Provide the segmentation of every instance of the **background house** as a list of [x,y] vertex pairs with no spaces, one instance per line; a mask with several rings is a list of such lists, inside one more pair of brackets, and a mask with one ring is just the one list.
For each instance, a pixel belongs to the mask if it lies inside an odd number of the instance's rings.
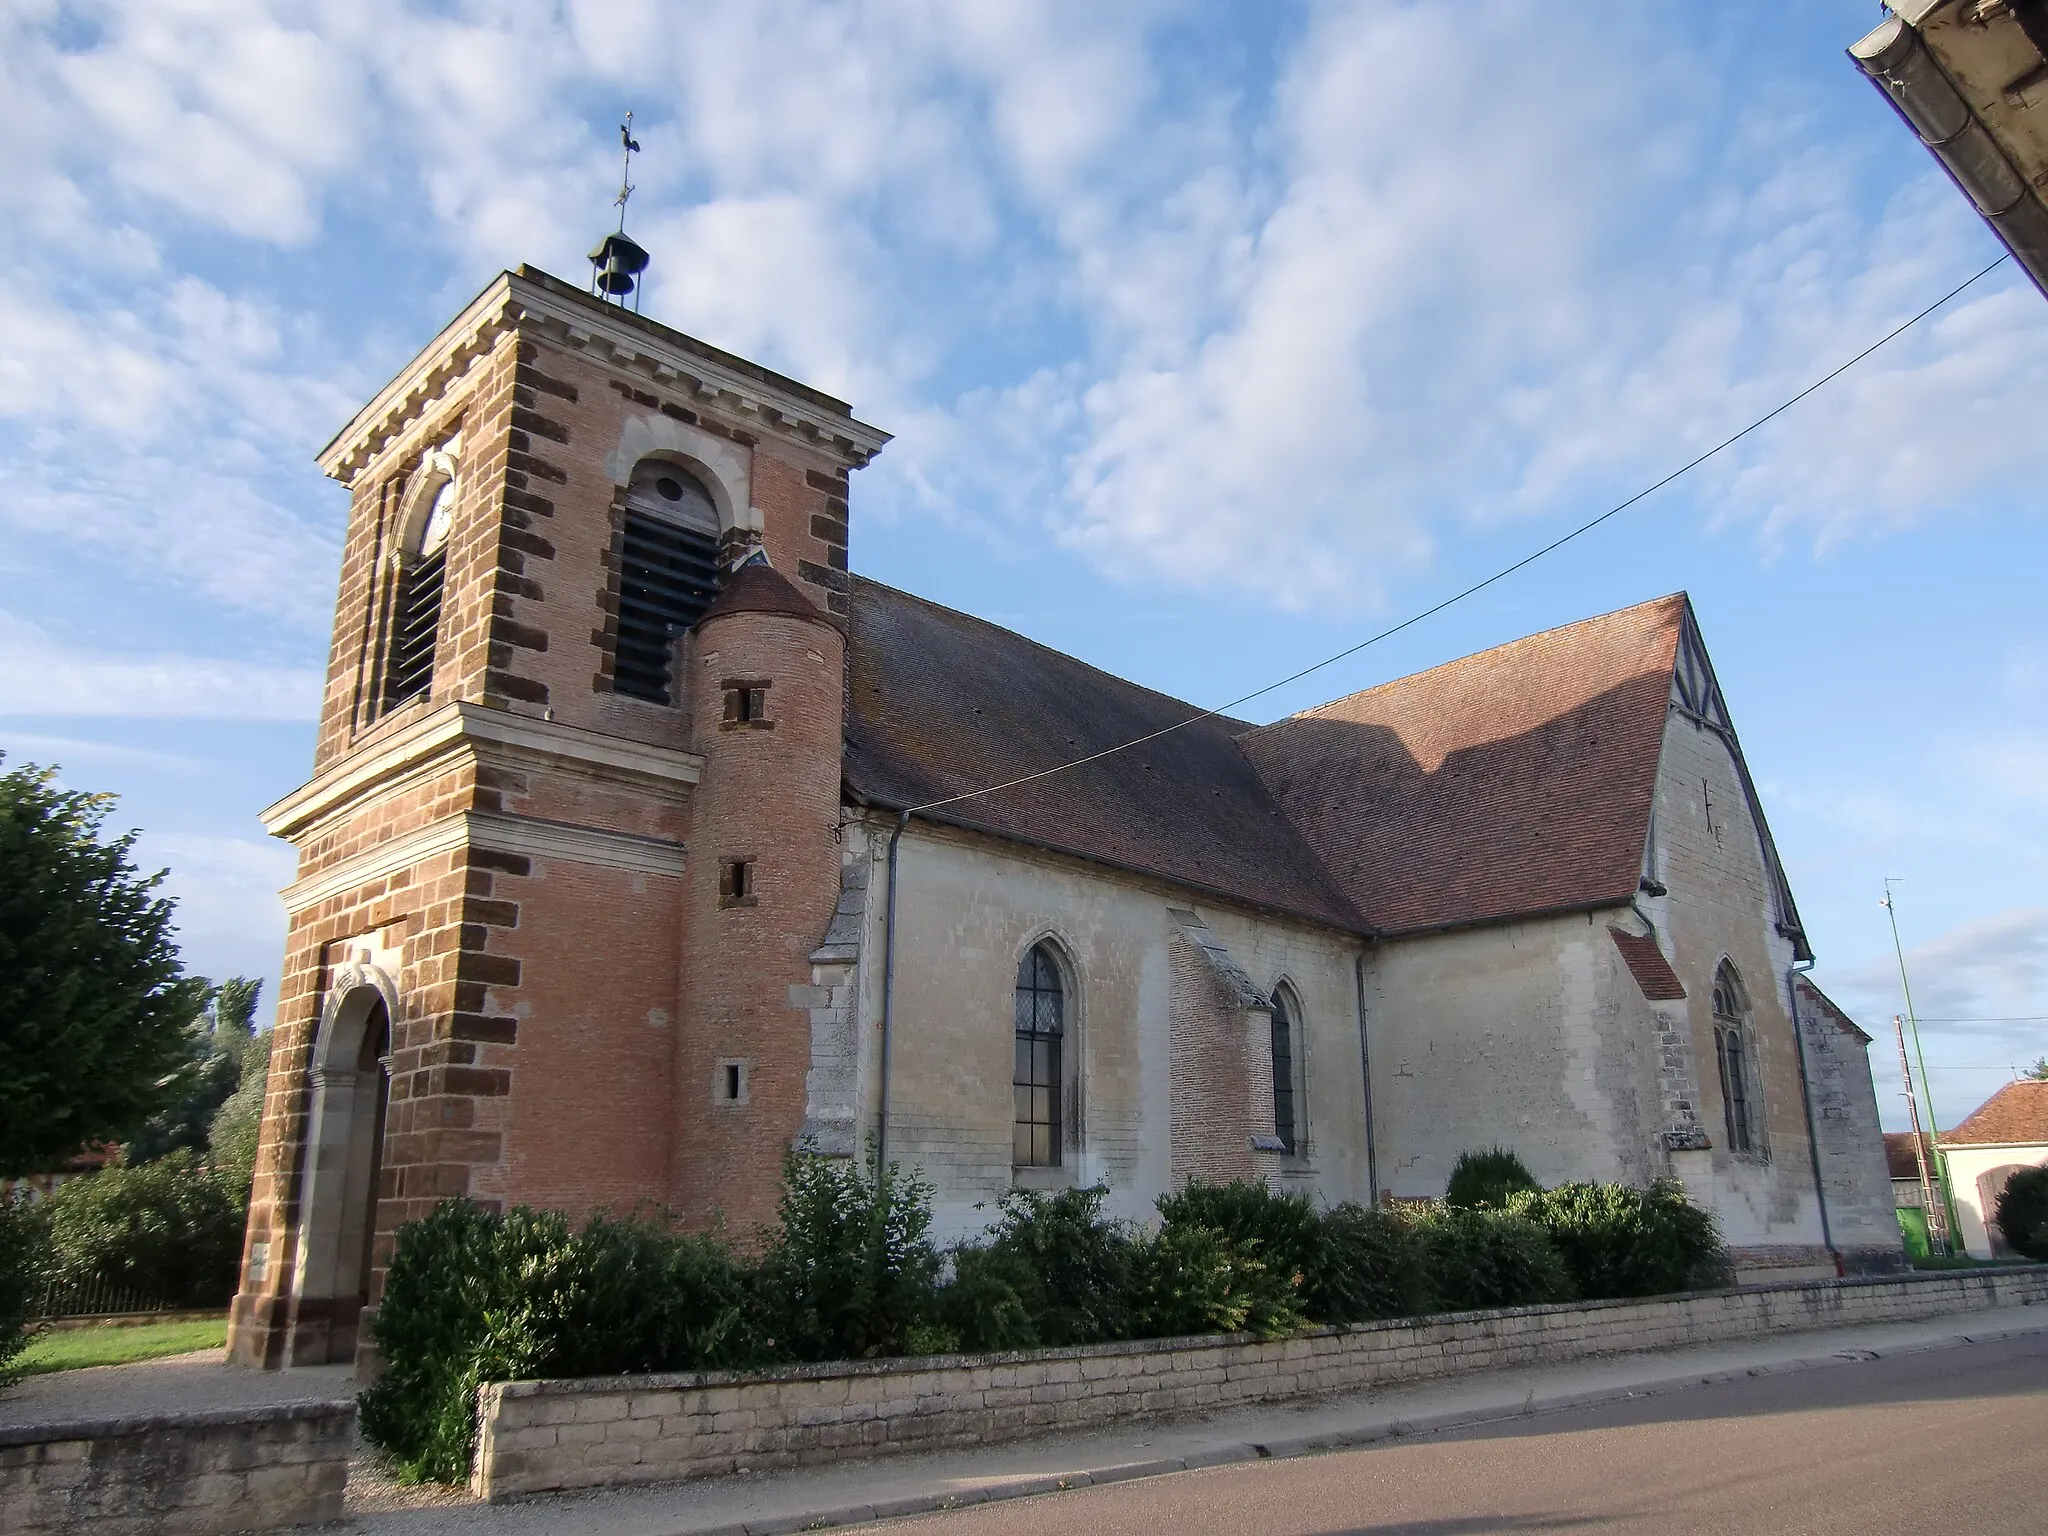
[[2026,1167],[2048,1165],[2048,1081],[2021,1080],[2006,1084],[1964,1121],[1939,1139],[1951,1173],[1961,1243],[1970,1255],[1982,1258],[2008,1256],[2011,1252],[1993,1218],[1998,1197],[2012,1174]]

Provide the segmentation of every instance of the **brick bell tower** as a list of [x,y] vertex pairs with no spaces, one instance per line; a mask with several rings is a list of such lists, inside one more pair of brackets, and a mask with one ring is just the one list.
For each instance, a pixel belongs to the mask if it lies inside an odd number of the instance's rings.
[[527,266],[498,277],[324,448],[318,462],[352,494],[312,780],[264,812],[266,828],[298,849],[270,1082],[230,1345],[234,1360],[273,1367],[353,1358],[397,1228],[451,1196],[585,1213],[658,1201],[700,1224],[719,1214],[739,1229],[772,1211],[779,1161],[801,1123],[810,1025],[793,1003],[836,902],[849,476],[889,440],[839,401]]

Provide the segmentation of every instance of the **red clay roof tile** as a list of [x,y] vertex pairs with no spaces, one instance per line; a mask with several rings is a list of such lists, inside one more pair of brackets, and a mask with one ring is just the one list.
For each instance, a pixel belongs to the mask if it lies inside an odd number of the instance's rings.
[[1354,907],[1381,930],[1395,934],[1629,900],[1638,886],[1687,598],[1677,594],[1529,637],[1322,706],[1238,738],[1265,781]]
[[1688,997],[1685,988],[1653,936],[1632,934],[1611,926],[1609,932],[1643,995],[1649,1001],[1678,1001]]
[[2048,1081],[2022,1080],[2006,1084],[1958,1126],[1940,1136],[1942,1146],[1987,1145],[2048,1145]]

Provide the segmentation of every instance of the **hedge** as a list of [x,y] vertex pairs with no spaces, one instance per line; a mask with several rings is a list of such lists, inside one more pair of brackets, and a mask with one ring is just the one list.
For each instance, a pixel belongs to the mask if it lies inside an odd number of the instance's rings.
[[[501,1214],[458,1199],[401,1228],[372,1326],[385,1374],[361,1396],[363,1433],[393,1455],[403,1478],[460,1481],[474,1452],[476,1388],[491,1380],[746,1368],[885,1355],[981,1352],[1223,1332],[1283,1337],[1313,1323],[1345,1325],[1436,1310],[1467,1310],[1626,1294],[1711,1272],[1712,1218],[1683,1202],[1675,1187],[1580,1186],[1509,1197],[1508,1208],[1431,1203],[1382,1211],[1347,1203],[1325,1210],[1256,1182],[1190,1185],[1157,1201],[1160,1224],[1150,1232],[1103,1215],[1103,1189],[1008,1193],[983,1240],[940,1250],[930,1242],[930,1186],[893,1168],[878,1179],[849,1163],[791,1156],[785,1164],[780,1226],[759,1256],[746,1259],[715,1238],[672,1231],[655,1215],[572,1224],[562,1215],[519,1208]],[[1654,1249],[1640,1264],[1617,1257],[1638,1241]]]

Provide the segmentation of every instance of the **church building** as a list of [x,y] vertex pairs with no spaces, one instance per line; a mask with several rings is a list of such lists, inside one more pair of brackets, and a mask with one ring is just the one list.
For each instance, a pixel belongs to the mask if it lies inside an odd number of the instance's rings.
[[1689,600],[1675,594],[1486,651],[1265,726],[1214,716],[851,570],[851,479],[889,440],[837,400],[532,268],[501,274],[339,433],[319,461],[352,497],[312,779],[264,814],[298,852],[273,1064],[230,1348],[240,1362],[273,1366],[351,1359],[397,1228],[452,1196],[584,1213],[654,1206],[743,1243],[773,1218],[784,1153],[885,1157],[932,1182],[938,1237],[978,1232],[1005,1191],[1102,1185],[1110,1213],[1139,1220],[1187,1178],[1254,1178],[1331,1203],[1439,1196],[1461,1151],[1506,1145],[1544,1182],[1676,1178],[1719,1217],[1745,1278],[1896,1267],[1901,1253],[1863,1035],[1803,976],[1813,957]]

